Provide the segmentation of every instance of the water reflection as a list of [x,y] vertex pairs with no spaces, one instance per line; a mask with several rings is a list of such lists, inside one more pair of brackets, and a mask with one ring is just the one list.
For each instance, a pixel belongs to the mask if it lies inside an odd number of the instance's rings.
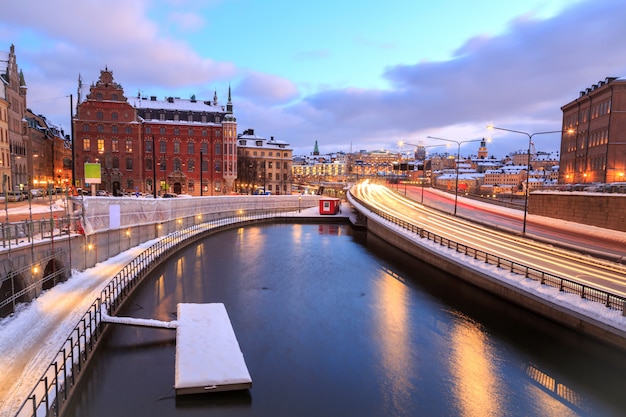
[[254,383],[249,393],[176,399],[173,394],[175,348],[171,331],[120,326],[110,330],[83,388],[75,394],[75,406],[66,414],[78,417],[137,415],[156,417],[215,415],[231,417],[248,416],[358,416],[362,417],[457,416],[603,416],[620,416],[626,404],[622,390],[626,366],[623,353],[614,352],[455,279],[368,235],[366,241],[353,235],[349,228],[312,225],[268,225],[227,230],[182,250],[146,279],[144,287],[136,290],[119,315],[170,320],[178,302],[224,302]]
[[507,399],[504,395],[500,378],[497,374],[497,368],[498,359],[489,343],[488,338],[481,326],[464,316],[457,313],[449,330],[450,337],[448,365],[451,378],[453,392],[459,416],[469,417],[500,416],[504,414],[501,407]]
[[410,397],[413,390],[412,380],[419,371],[412,356],[420,353],[411,342],[410,338],[411,330],[409,321],[408,288],[393,271],[387,268],[381,268],[373,290],[373,295],[376,304],[373,310],[376,312],[374,338],[380,342],[381,365],[385,374],[385,379],[390,383],[382,393],[384,406],[388,410],[396,410],[401,414],[411,411],[405,409],[407,404],[411,404]]

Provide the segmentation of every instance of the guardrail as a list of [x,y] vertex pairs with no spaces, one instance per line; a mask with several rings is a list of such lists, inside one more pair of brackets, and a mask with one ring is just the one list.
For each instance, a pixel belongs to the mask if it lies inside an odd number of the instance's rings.
[[29,243],[34,240],[40,240],[49,239],[55,236],[59,236],[73,232],[76,232],[82,229],[79,225],[80,217],[75,215],[64,215],[60,217],[55,216],[50,218],[38,220],[27,220],[16,222],[8,222],[0,223],[0,231],[1,249],[10,248],[12,244],[17,245],[26,238]]
[[509,271],[514,273],[539,282],[550,287],[557,288],[561,291],[577,295],[584,299],[604,304],[608,308],[621,311],[625,314],[626,298],[594,287],[548,273],[532,267],[474,248],[439,235],[373,207],[364,201],[351,194],[349,196],[376,215],[401,227],[423,238],[427,239],[462,254]]
[[229,213],[225,217],[192,226],[186,229],[174,232],[164,237],[146,249],[126,265],[112,278],[75,327],[44,373],[17,412],[16,417],[35,416],[58,416],[69,396],[70,391],[74,387],[92,354],[104,330],[101,314],[103,306],[110,315],[114,314],[134,288],[158,263],[177,250],[184,244],[188,244],[190,239],[200,239],[210,232],[215,232],[225,228],[266,219],[289,216],[282,210],[265,210],[248,213]]

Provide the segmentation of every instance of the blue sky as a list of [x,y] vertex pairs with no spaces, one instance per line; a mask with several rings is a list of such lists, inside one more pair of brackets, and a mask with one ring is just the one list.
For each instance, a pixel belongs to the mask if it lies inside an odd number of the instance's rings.
[[[485,130],[487,124],[533,133],[561,129],[561,106],[576,98],[579,92],[607,77],[624,77],[626,69],[626,29],[626,3],[622,0],[533,0],[506,2],[500,0],[464,1],[332,1],[300,2],[277,0],[51,0],[7,0],[0,16],[0,50],[7,51],[14,43],[19,66],[24,72],[28,88],[28,107],[69,131],[69,94],[76,94],[78,75],[88,84],[97,81],[100,71],[108,66],[128,97],[142,95],[212,98],[214,90],[223,104],[230,84],[240,133],[248,127],[267,139],[271,136],[291,144],[296,154],[310,154],[317,139],[321,153],[356,150],[399,150],[397,142],[436,144],[428,135],[461,141],[491,136],[490,153],[498,157],[527,147],[527,136]],[[535,136],[537,150],[558,151],[560,135]],[[475,144],[466,144],[461,153],[476,153]]]

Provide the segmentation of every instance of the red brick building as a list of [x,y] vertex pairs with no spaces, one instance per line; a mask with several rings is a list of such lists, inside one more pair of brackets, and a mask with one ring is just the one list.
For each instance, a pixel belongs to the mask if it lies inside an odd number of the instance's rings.
[[196,195],[220,195],[231,191],[237,175],[236,151],[237,125],[234,115],[229,91],[228,103],[224,106],[219,105],[216,92],[212,101],[204,101],[171,97],[161,100],[151,97],[126,98],[122,86],[114,81],[112,71],[104,69],[96,83],[91,85],[87,96],[82,99],[79,85],[77,112],[74,121],[75,167],[77,187],[85,187],[84,162],[100,162],[102,182],[97,188],[108,191],[114,195],[138,192],[150,194],[170,193]]
[[[604,80],[581,92],[578,98],[562,107],[563,117],[563,133],[561,142],[559,184],[570,184],[600,182],[605,183],[626,181],[624,177],[626,172],[626,80],[608,77]],[[568,129],[572,129],[573,133],[568,133]]]

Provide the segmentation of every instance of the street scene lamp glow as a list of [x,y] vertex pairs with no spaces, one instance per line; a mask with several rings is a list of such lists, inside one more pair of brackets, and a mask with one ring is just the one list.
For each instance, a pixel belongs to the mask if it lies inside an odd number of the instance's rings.
[[431,139],[444,141],[457,144],[457,153],[455,167],[456,174],[455,189],[455,194],[454,215],[458,214],[457,213],[458,201],[458,193],[459,171],[460,149],[462,144],[466,143],[475,142],[479,142],[484,139],[477,139],[465,140],[459,141],[451,139],[428,136],[427,138]]
[[532,138],[537,135],[553,134],[566,132],[570,134],[574,132],[574,129],[560,130],[547,131],[530,133],[522,131],[499,127],[497,127],[491,124],[486,126],[488,130],[497,130],[520,134],[528,136],[527,160],[526,181],[525,195],[524,210],[522,234],[526,233],[527,216],[528,208],[528,203],[530,183],[530,170],[531,156]]

